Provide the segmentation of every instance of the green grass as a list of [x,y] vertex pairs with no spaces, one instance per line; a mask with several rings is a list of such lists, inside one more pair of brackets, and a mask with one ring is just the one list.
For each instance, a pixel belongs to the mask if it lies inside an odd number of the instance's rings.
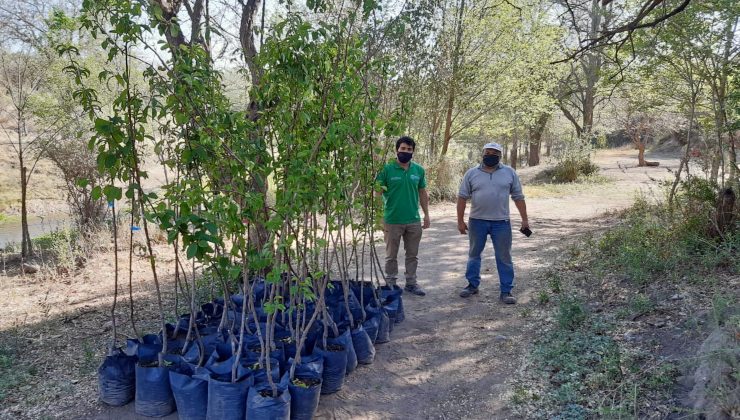
[[706,278],[708,274],[720,270],[735,274],[740,273],[740,259],[736,258],[737,252],[740,247],[740,231],[727,233],[724,238],[711,235],[711,207],[685,209],[684,213],[672,212],[662,206],[650,205],[641,200],[626,214],[624,223],[606,233],[596,245],[601,257],[594,260],[595,266],[603,272],[618,273],[640,286],[656,279],[677,280],[685,278],[698,279]]
[[30,370],[21,365],[17,364],[15,355],[13,351],[4,347],[0,347],[0,403],[4,400],[12,389],[16,388],[22,384],[27,378],[29,374],[33,374],[34,370]]
[[[720,236],[712,231],[712,218],[716,188],[704,182],[693,180],[682,185],[673,208],[639,201],[622,215],[622,222],[598,238],[581,241],[576,248],[567,250],[566,259],[548,270],[544,277],[547,286],[539,292],[538,303],[553,308],[551,328],[535,343],[534,363],[544,380],[543,400],[537,404],[549,412],[548,418],[566,419],[587,418],[632,418],[654,412],[656,403],[665,402],[679,372],[676,362],[666,362],[653,353],[653,344],[614,339],[624,331],[624,319],[653,312],[658,305],[643,286],[656,283],[668,286],[677,283],[695,282],[705,290],[712,290],[722,276],[740,274],[740,259],[736,257],[740,246],[740,225]],[[740,316],[737,312],[737,299],[718,292],[712,302],[709,315],[712,323],[735,332],[740,331]],[[603,284],[609,282],[628,291],[627,300],[611,300],[599,313],[592,313],[582,296],[594,296],[589,280]],[[513,393],[512,403],[525,405],[530,401],[525,388]]]
[[[556,325],[535,344],[534,358],[538,367],[548,380],[549,388],[544,399],[545,404],[556,408],[556,413],[551,418],[569,419],[576,418],[632,417],[647,396],[659,392],[664,392],[673,384],[678,372],[675,365],[666,362],[654,364],[644,355],[633,353],[624,348],[611,336],[615,326],[605,315],[589,313],[581,300],[573,296],[561,297],[555,315]],[[513,395],[512,402],[519,405],[525,401],[525,392],[519,391]]]

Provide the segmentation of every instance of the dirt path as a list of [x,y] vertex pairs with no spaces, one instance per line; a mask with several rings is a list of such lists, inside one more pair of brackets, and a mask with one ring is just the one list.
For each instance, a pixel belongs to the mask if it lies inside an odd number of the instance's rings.
[[[390,343],[379,345],[374,365],[360,367],[348,377],[343,390],[336,394],[322,397],[317,419],[489,419],[514,417],[508,409],[509,391],[507,381],[520,366],[523,353],[536,331],[521,314],[534,306],[540,286],[534,280],[538,271],[548,266],[572,235],[602,227],[609,221],[596,217],[604,212],[629,207],[638,192],[648,195],[659,194],[655,180],[669,177],[666,167],[676,168],[678,159],[658,156],[650,157],[661,162],[661,168],[637,168],[633,150],[610,150],[598,154],[596,160],[610,183],[588,186],[565,197],[546,197],[527,200],[534,235],[528,239],[516,233],[513,252],[516,269],[515,295],[520,301],[515,307],[498,303],[498,281],[490,243],[484,252],[481,293],[466,300],[458,297],[459,290],[465,286],[464,273],[468,248],[467,237],[457,233],[454,204],[434,206],[432,213],[433,226],[424,232],[419,267],[419,283],[428,292],[426,297],[403,295],[407,321],[396,326]],[[535,174],[531,168],[520,172],[524,180]],[[519,225],[518,214],[514,219],[514,227]]]

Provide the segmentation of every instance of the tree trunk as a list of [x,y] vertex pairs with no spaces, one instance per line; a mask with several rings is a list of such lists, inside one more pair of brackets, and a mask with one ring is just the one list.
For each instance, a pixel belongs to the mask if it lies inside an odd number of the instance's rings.
[[17,132],[18,152],[21,180],[21,226],[22,230],[21,251],[22,257],[26,258],[31,256],[33,252],[28,224],[27,205],[27,183],[28,185],[27,169],[25,165],[23,149],[23,141],[22,141],[25,124],[24,123],[24,115],[22,110],[18,109],[17,116]]
[[516,133],[512,138],[512,143],[510,161],[510,165],[513,169],[517,169],[518,153],[518,139]]
[[638,150],[638,167],[657,167],[660,163],[656,161],[646,161],[644,157],[645,151],[645,143],[640,140],[639,139],[636,143]]
[[444,135],[442,149],[440,155],[445,156],[447,152],[451,136],[452,115],[454,104],[454,88],[450,90],[447,104]]
[[[261,78],[264,72],[260,65],[256,62],[257,49],[255,44],[254,31],[254,20],[258,11],[260,0],[247,0],[242,7],[242,14],[240,22],[239,35],[242,52],[250,74],[251,82],[252,86],[258,86],[261,82]],[[249,234],[256,240],[255,242],[259,250],[268,240],[268,235],[265,226],[258,223],[253,224],[254,231]],[[256,176],[251,179],[251,187],[254,191],[258,191],[263,197],[264,203],[267,203],[268,180]],[[259,105],[252,97],[248,106],[247,115],[251,121],[256,122],[259,118]],[[253,129],[250,133],[250,142],[257,143],[257,135]],[[254,162],[258,165],[262,162]]]
[[686,148],[684,156],[680,163],[679,167],[676,173],[669,196],[669,207],[672,207],[677,187],[680,181],[682,170],[685,165],[687,174],[689,173],[689,161],[691,149],[691,136],[693,128],[693,123],[695,118],[695,114],[698,91],[693,82],[693,78],[691,74],[689,74],[689,80],[691,92],[691,108],[686,143]]
[[730,132],[729,145],[730,145],[729,150],[730,172],[730,176],[731,184],[736,186],[740,186],[740,171],[738,170],[738,166],[736,146],[736,141],[732,132]]
[[[528,161],[528,166],[536,166],[540,164],[541,139],[550,115],[546,113],[542,113],[530,131],[530,137]],[[548,156],[549,154],[549,145],[548,147]]]
[[530,143],[527,139],[526,141],[522,141],[521,145],[521,149],[520,156],[522,156],[524,162],[528,162],[529,160],[529,155]]
[[440,118],[439,114],[436,110],[436,105],[433,113],[433,117],[431,133],[430,138],[430,148],[429,157],[433,159],[436,155],[437,141],[438,132],[440,124]]
[[643,142],[639,140],[637,141],[638,155],[638,167],[642,167],[646,166],[646,162],[644,157],[645,151],[645,146]]
[[31,256],[33,252],[28,223],[27,208],[27,182],[26,173],[27,169],[21,162],[21,214],[22,236],[21,251],[24,258]]
[[457,81],[460,63],[463,28],[463,15],[465,7],[465,0],[460,0],[460,6],[456,20],[456,35],[454,48],[452,52],[452,70],[446,113],[445,129],[442,148],[440,155],[445,157],[451,138],[452,115],[454,104],[455,94],[457,87]]
[[[583,92],[582,125],[581,123],[582,133],[587,136],[590,136],[593,130],[593,124],[594,112],[596,104],[596,87],[600,77],[600,71],[602,63],[601,54],[600,50],[592,50],[585,56],[585,60],[582,65],[586,81],[586,85]],[[591,13],[591,22],[589,36],[593,39],[597,37],[602,23],[602,15],[606,2],[602,5],[602,0],[592,0]]]
[[719,193],[715,218],[715,227],[719,235],[724,235],[728,229],[732,229],[734,218],[734,211],[736,199],[736,195],[732,188],[725,188]]

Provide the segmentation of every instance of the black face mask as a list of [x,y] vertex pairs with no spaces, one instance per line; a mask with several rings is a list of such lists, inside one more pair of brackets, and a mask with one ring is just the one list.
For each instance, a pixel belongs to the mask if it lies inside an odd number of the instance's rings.
[[398,152],[397,155],[398,160],[402,163],[407,163],[412,159],[413,153],[407,152]]
[[487,155],[483,157],[483,164],[488,167],[495,167],[499,164],[500,158],[500,156],[496,155]]

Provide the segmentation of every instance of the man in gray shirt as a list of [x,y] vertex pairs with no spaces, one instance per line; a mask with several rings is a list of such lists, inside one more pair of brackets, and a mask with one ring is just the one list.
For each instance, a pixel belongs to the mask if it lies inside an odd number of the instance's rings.
[[[481,165],[468,170],[462,180],[457,199],[457,217],[458,229],[461,234],[468,234],[470,246],[466,274],[466,278],[469,284],[461,291],[460,296],[465,298],[477,293],[480,282],[481,256],[489,234],[493,243],[497,269],[500,282],[500,300],[507,304],[515,304],[516,300],[511,293],[514,283],[514,270],[511,256],[512,236],[508,197],[511,196],[522,218],[522,232],[530,232],[525,201],[519,179],[513,168],[499,163],[503,150],[502,145],[495,143],[489,143],[484,146]],[[467,200],[472,201],[469,224],[465,224],[464,217]]]

